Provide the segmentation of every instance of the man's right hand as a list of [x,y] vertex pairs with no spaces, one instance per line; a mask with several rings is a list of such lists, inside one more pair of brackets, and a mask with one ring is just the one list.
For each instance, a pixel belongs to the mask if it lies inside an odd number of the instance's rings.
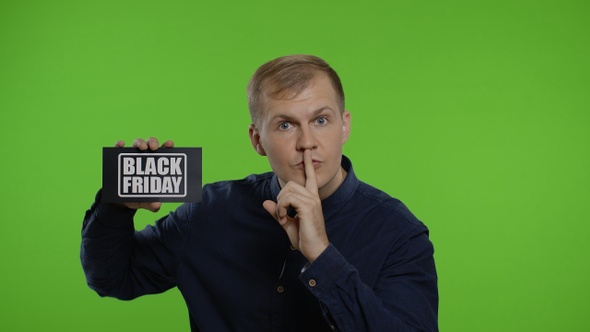
[[[143,151],[148,150],[155,151],[160,147],[158,140],[155,138],[151,137],[146,141],[142,139],[135,139],[132,146],[137,148]],[[137,203],[123,203],[121,204],[131,209],[145,209],[153,212],[157,212],[161,208],[162,202],[139,202]],[[173,141],[167,139],[161,146],[165,148],[172,148],[174,145]],[[122,140],[116,141],[115,147],[121,148],[125,146],[125,142]]]

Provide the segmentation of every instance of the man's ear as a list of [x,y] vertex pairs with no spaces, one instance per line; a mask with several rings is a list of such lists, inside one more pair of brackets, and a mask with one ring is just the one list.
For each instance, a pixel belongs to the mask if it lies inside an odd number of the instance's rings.
[[345,144],[348,139],[350,135],[351,127],[351,116],[349,111],[345,110],[342,114],[343,125],[342,130],[342,144]]
[[264,149],[261,144],[259,131],[258,130],[253,123],[249,127],[249,136],[253,147],[258,154],[262,156],[266,156],[266,151],[265,153]]

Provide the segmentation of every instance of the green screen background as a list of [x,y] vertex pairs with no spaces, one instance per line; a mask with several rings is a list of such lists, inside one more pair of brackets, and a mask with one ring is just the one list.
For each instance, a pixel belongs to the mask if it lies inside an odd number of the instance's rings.
[[[0,163],[1,226],[0,231],[0,331],[189,331],[187,310],[177,290],[128,302],[99,297],[87,287],[79,261],[80,227],[84,215],[101,183],[101,148],[121,139],[154,136],[175,141],[177,146],[203,146],[203,182],[240,178],[269,170],[268,163],[249,146],[245,86],[251,74],[261,63],[284,54],[309,53],[323,57],[341,74],[352,119],[352,135],[345,147],[359,177],[405,202],[430,229],[435,248],[440,290],[440,327],[442,331],[587,331],[590,293],[590,212],[590,64],[590,4],[585,1],[275,1],[1,1],[0,7],[0,136],[4,151]],[[168,203],[157,215],[142,211],[137,218],[138,229],[176,207]]]

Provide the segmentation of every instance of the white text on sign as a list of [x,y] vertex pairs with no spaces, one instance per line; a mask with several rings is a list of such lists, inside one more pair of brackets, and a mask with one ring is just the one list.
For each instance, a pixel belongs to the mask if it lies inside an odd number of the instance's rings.
[[119,160],[120,194],[125,195],[137,195],[146,196],[162,194],[169,195],[184,195],[184,168],[185,158],[179,156],[161,155],[157,156],[135,155],[121,155]]

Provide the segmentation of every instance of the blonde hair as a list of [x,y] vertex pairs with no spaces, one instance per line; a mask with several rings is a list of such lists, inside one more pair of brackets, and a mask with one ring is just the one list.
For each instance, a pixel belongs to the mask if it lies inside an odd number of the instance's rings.
[[308,86],[310,81],[318,74],[323,73],[327,75],[333,86],[337,96],[337,102],[342,113],[345,107],[344,99],[344,91],[339,77],[335,71],[322,59],[318,57],[310,55],[290,55],[277,58],[264,64],[257,69],[250,80],[247,89],[248,101],[248,105],[253,124],[256,124],[262,109],[264,99],[262,98],[264,94],[272,98],[294,98]]

